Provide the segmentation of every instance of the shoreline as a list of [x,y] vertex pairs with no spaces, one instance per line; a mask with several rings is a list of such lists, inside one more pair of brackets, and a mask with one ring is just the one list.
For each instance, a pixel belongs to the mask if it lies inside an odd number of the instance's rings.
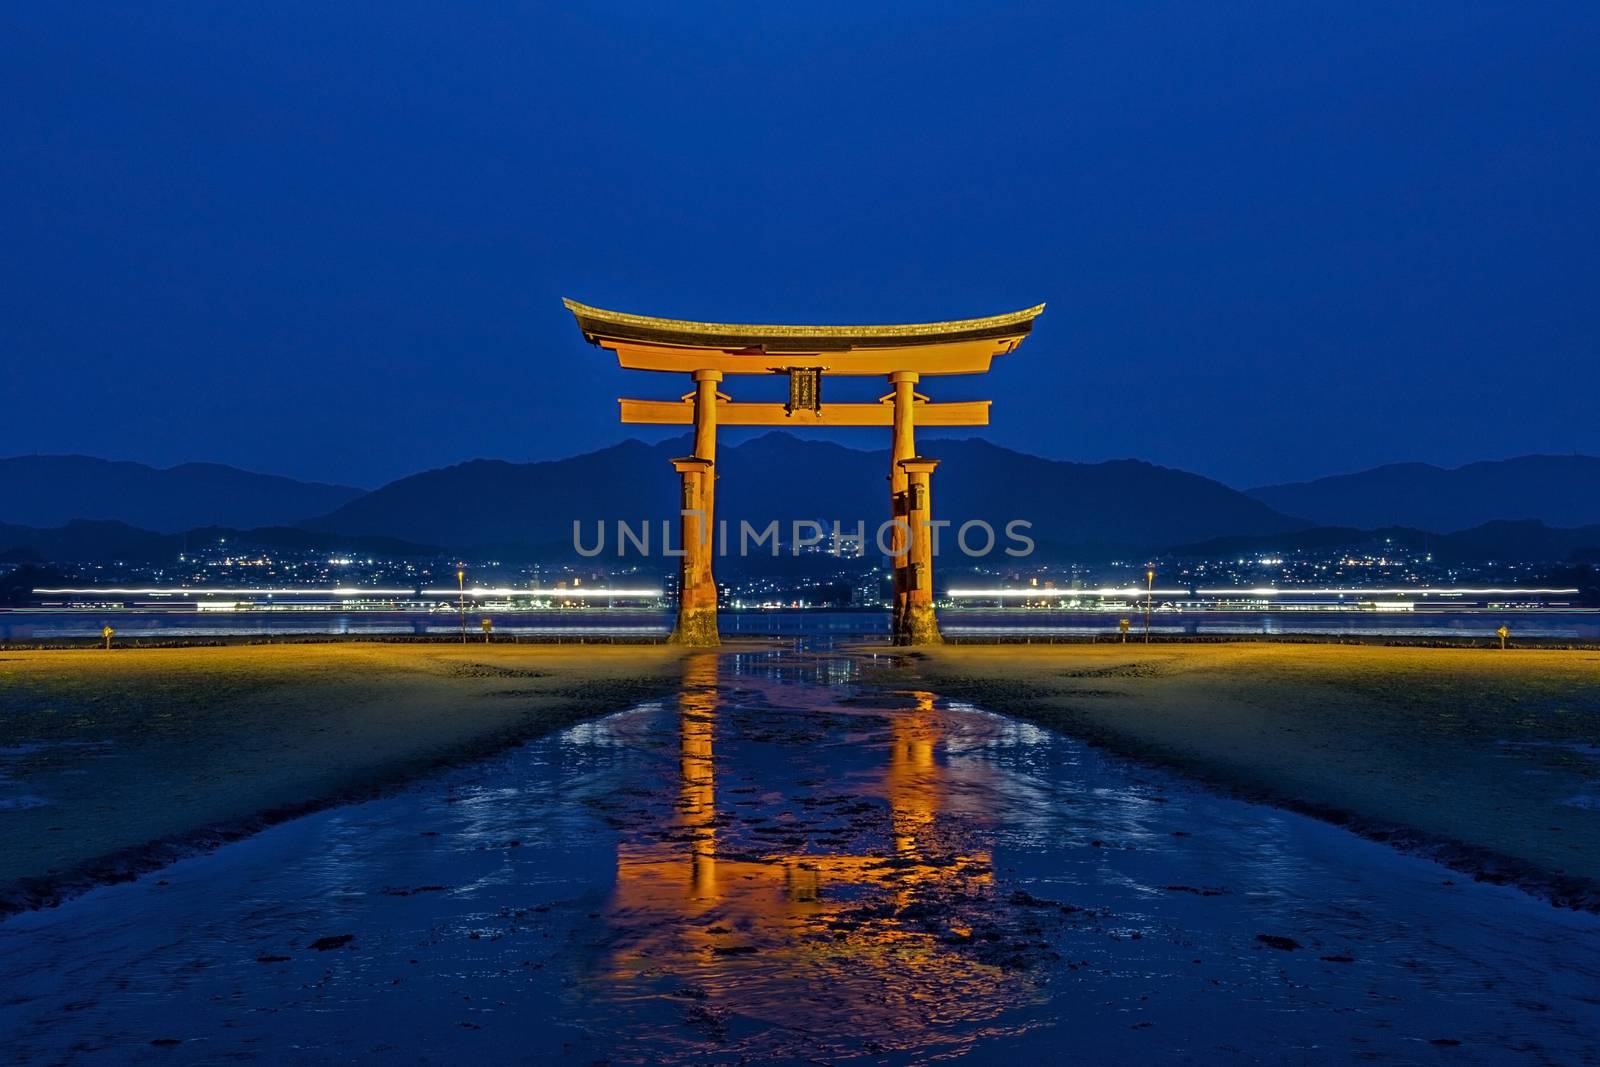
[[[1600,807],[1586,790],[1600,780],[1600,655],[1551,649],[1478,653],[1459,645],[1432,647],[1291,642],[1114,644],[970,646],[886,650],[901,660],[885,673],[912,679],[943,696],[1045,726],[1126,758],[1173,771],[1226,795],[1307,815],[1413,855],[1429,858],[1476,881],[1513,886],[1559,907],[1600,914]],[[1294,657],[1314,655],[1323,662],[1308,664]]]
[[[963,647],[1034,645],[1042,646],[1117,645],[1129,648],[1165,645],[1261,644],[1272,645],[1354,645],[1384,647],[1449,648],[1499,650],[1498,638],[1469,635],[1409,635],[1398,632],[1379,634],[1354,634],[1330,632],[1284,632],[1268,634],[1239,633],[1155,635],[1147,642],[1131,633],[1125,642],[1118,633],[1054,635],[1003,634],[945,636],[943,645]],[[1559,637],[1535,636],[1518,637],[1513,634],[1505,651],[1525,650],[1600,651],[1600,642]]]
[[[99,651],[233,647],[365,644],[442,646],[466,649],[507,646],[561,646],[672,647],[669,632],[658,635],[558,634],[499,635],[487,643],[474,634],[465,642],[455,635],[394,633],[314,633],[142,636],[135,631],[115,638],[112,649],[105,650],[99,637],[71,637],[19,640],[0,639],[0,652]],[[1359,634],[1328,632],[1173,634],[1155,635],[1147,642],[1132,633],[1126,641],[1116,632],[1084,634],[1017,634],[951,635],[942,637],[943,648],[1022,647],[1122,646],[1131,652],[1141,647],[1199,645],[1342,645],[1377,647],[1500,650],[1495,636],[1457,635]],[[1600,652],[1600,641],[1544,636],[1513,636],[1504,651],[1538,651]],[[719,649],[736,650],[742,647],[792,643],[799,635],[778,632],[726,633]],[[877,654],[918,654],[923,647],[886,644],[883,635],[863,632],[845,635],[849,647]]]
[[0,647],[0,785],[25,790],[0,809],[9,847],[0,860],[0,918],[49,906],[96,887],[129,880],[316,810],[378,798],[439,769],[471,762],[584,720],[676,692],[682,674],[678,646],[631,647],[434,643],[408,648],[382,642],[334,641],[275,650],[259,644],[127,650],[121,656],[81,649],[26,652]]
[[474,633],[465,643],[456,635],[360,633],[219,634],[202,636],[143,636],[134,631],[126,635],[115,637],[111,649],[104,649],[100,637],[70,637],[22,640],[0,640],[0,653],[89,650],[110,652],[147,649],[238,647],[273,645],[366,644],[387,645],[436,645],[471,648],[526,645],[531,646],[580,645],[644,647],[669,645],[669,634],[621,636],[601,634],[585,635],[552,634],[502,636],[487,642]]

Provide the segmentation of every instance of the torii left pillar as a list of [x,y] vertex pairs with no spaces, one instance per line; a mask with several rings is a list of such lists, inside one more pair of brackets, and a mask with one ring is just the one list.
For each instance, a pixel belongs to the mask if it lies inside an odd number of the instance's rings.
[[940,461],[923,457],[915,457],[898,462],[906,477],[906,519],[909,530],[909,544],[904,567],[905,589],[904,608],[896,620],[893,642],[902,645],[942,644],[934,607],[933,588],[933,531],[931,504],[931,474]]
[[684,554],[680,566],[678,620],[670,639],[673,643],[695,646],[715,646],[720,644],[717,614],[717,589],[712,569],[715,529],[715,473],[718,385],[723,376],[720,371],[707,369],[694,371],[695,455],[672,461],[682,480],[682,509],[681,543]]
[[712,542],[701,506],[704,481],[711,476],[711,464],[700,457],[685,457],[671,461],[681,477],[681,549],[677,622],[669,639],[670,643],[694,646],[714,646],[720,644],[717,620],[717,596],[711,568]]

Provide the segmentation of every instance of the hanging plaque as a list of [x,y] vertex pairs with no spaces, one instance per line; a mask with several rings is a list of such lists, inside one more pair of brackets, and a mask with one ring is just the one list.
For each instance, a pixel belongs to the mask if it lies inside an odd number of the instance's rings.
[[786,408],[787,414],[792,415],[799,410],[820,412],[820,368],[790,368],[788,372],[789,376],[789,399]]

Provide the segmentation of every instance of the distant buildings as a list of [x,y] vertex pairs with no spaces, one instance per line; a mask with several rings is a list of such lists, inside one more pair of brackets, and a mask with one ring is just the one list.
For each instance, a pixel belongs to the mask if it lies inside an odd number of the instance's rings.
[[[607,560],[512,563],[496,559],[384,558],[374,555],[250,548],[219,540],[160,563],[94,562],[0,565],[11,606],[228,611],[246,610],[441,611],[468,609],[503,611],[612,608],[659,609],[675,603],[677,573],[672,560]],[[1521,563],[1444,561],[1380,541],[1369,544],[1213,558],[1094,560],[950,560],[935,591],[942,607],[1042,609],[1121,612],[1154,611],[1424,611],[1441,609],[1587,606],[1594,593],[1577,588],[1570,567]],[[816,552],[733,561],[718,570],[722,603],[734,610],[807,609],[883,611],[890,605],[890,571],[884,558]]]

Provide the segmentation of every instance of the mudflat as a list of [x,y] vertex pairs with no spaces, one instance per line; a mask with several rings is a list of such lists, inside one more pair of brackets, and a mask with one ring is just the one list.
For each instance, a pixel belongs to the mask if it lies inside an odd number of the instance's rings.
[[64,892],[136,874],[194,850],[334,802],[358,798],[438,765],[479,755],[595,714],[617,710],[678,688],[680,650],[663,647],[339,643],[224,647],[0,652],[0,913],[51,902]]
[[1600,911],[1600,651],[1508,650],[1321,644],[1126,644],[1035,646],[945,646],[911,654],[899,673],[942,696],[966,699],[990,710],[1025,717],[1130,756],[1170,766],[1232,792],[1344,823],[1359,832],[1428,854],[1479,878],[1517,883],[1560,904]]

